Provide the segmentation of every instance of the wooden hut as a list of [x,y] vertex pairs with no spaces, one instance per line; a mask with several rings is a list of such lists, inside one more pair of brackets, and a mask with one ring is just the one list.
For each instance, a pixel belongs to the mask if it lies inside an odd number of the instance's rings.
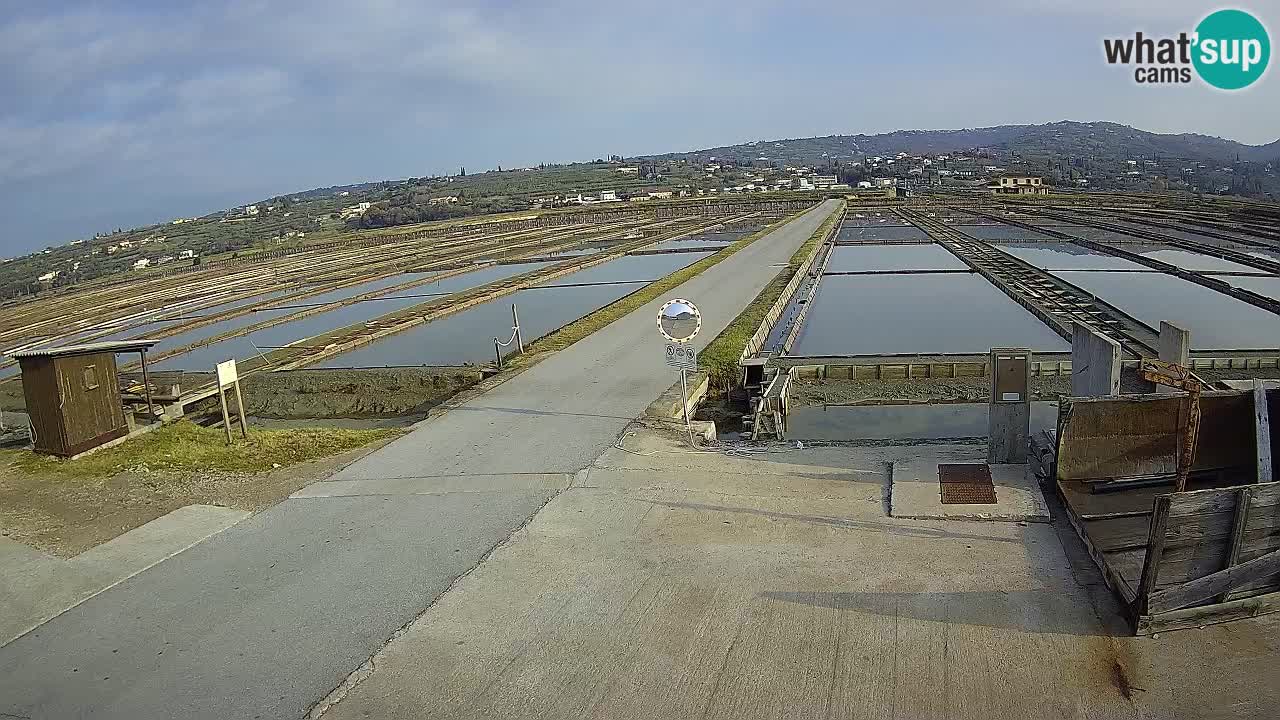
[[36,452],[64,457],[72,457],[127,435],[129,431],[124,412],[116,362],[116,353],[135,352],[141,354],[144,376],[146,372],[146,351],[157,343],[147,340],[135,340],[35,349],[12,353],[20,362],[24,393]]

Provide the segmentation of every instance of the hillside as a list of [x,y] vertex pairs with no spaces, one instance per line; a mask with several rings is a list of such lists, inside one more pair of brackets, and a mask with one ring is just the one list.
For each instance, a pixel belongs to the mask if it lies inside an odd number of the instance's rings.
[[822,164],[833,158],[859,158],[863,155],[888,155],[904,152],[915,154],[933,154],[980,148],[991,151],[1021,154],[1050,154],[1064,158],[1081,156],[1095,159],[1174,158],[1203,162],[1229,163],[1237,159],[1262,163],[1280,160],[1280,140],[1265,145],[1255,146],[1221,138],[1197,134],[1157,134],[1114,123],[1062,121],[1043,125],[1016,125],[954,130],[903,130],[875,135],[835,135],[822,137],[761,141],[657,156],[663,158],[683,158],[705,160],[712,157],[747,162],[762,158],[794,164]]
[[[450,218],[547,207],[575,201],[578,195],[611,190],[622,198],[658,189],[712,193],[792,181],[786,166],[812,166],[851,182],[877,175],[896,177],[909,184],[980,187],[985,177],[1006,167],[1041,175],[1052,185],[1097,190],[1170,191],[1229,194],[1272,200],[1280,199],[1280,140],[1260,147],[1198,134],[1158,134],[1108,122],[1083,123],[1066,121],[1042,125],[1015,125],[959,130],[904,130],[875,135],[845,135],[765,141],[654,156],[599,159],[590,162],[466,173],[325,187],[273,197],[251,205],[103,234],[0,263],[0,299],[36,294],[124,272],[162,272],[226,254],[341,239],[349,233]],[[881,164],[868,159],[899,154],[922,155],[953,154],[949,164],[955,175],[944,182],[935,170],[910,176],[909,163]]]

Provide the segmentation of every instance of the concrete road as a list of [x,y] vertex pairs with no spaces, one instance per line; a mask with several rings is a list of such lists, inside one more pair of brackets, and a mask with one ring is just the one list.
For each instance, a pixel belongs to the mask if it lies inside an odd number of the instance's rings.
[[1093,720],[1273,718],[1280,695],[1280,614],[1147,638],[1128,637],[1115,603],[1068,524],[896,519],[887,515],[888,465],[930,454],[937,462],[982,462],[985,445],[804,448],[745,456],[692,453],[676,438],[642,429],[613,449],[374,658],[374,671],[325,714],[323,720],[647,718],[857,718],[891,720],[1017,720],[1043,718]]
[[[0,649],[0,717],[49,718],[299,718],[541,508],[614,441],[623,428],[674,381],[661,362],[653,302],[488,393],[425,425],[325,482],[109,590]],[[703,343],[716,335],[765,285],[838,204],[830,200],[672,292],[698,302],[704,313]]]

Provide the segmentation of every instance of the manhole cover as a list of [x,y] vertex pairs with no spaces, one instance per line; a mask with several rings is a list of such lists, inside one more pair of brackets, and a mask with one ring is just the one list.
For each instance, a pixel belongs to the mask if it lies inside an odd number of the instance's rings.
[[978,484],[992,485],[992,481],[989,466],[983,462],[975,464],[939,464],[939,481],[944,484],[955,483]]
[[993,485],[989,481],[985,484],[977,483],[945,482],[940,484],[941,492],[941,503],[946,504],[996,504],[996,498]]

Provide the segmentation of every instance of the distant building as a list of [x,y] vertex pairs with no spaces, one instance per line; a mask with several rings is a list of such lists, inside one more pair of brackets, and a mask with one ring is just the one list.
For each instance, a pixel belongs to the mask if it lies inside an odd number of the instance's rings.
[[177,259],[193,259],[195,256],[195,252],[189,249],[180,251]]
[[611,190],[601,191],[600,198],[600,202],[616,202],[619,200],[616,191]]
[[1048,193],[1048,189],[1043,183],[1043,178],[1036,176],[1006,175],[1000,177],[988,184],[988,188],[994,194],[1039,195],[1044,195]]
[[616,168],[616,172],[633,175],[638,174],[638,167],[619,167],[621,168]]
[[52,271],[42,275],[37,278],[37,282],[50,282],[54,280],[60,273],[60,271]]
[[354,205],[343,208],[340,213],[341,219],[346,219],[363,215],[371,206],[371,202],[361,202]]
[[440,197],[429,198],[429,204],[454,204],[460,201],[457,196],[440,196]]
[[145,258],[141,258],[134,262],[132,266],[134,270],[141,270],[147,268],[151,263],[150,259]]
[[653,191],[648,193],[648,197],[651,199],[667,199],[671,198],[673,193],[670,191]]
[[838,178],[834,175],[815,175],[812,179],[815,186],[820,188],[829,187],[838,183]]

